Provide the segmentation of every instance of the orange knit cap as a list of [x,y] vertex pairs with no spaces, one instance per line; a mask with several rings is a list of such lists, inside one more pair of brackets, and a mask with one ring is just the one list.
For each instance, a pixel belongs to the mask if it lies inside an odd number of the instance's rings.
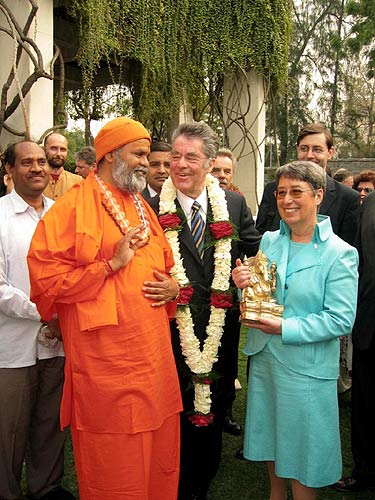
[[96,159],[97,163],[107,154],[124,145],[142,139],[148,139],[151,143],[151,139],[150,135],[144,126],[139,122],[126,117],[117,117],[104,125],[95,137],[94,144],[96,152]]

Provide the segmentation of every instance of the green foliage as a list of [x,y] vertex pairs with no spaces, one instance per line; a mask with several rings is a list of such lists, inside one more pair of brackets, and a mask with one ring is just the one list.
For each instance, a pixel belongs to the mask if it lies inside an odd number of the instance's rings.
[[79,151],[85,144],[85,140],[84,131],[79,128],[74,128],[68,132],[68,130],[64,131],[64,135],[68,138],[68,155],[67,162],[65,166],[66,169],[74,173],[75,167],[75,153]]
[[204,108],[207,98],[206,87],[208,79],[217,79],[222,75],[232,74],[236,70],[254,68],[260,72],[276,87],[280,86],[286,78],[290,22],[290,0],[99,0],[72,0],[70,14],[78,20],[79,26],[80,47],[77,57],[83,73],[84,92],[89,91],[98,67],[104,63],[113,64],[115,60],[120,73],[117,79],[118,83],[126,82],[132,95],[134,115],[148,125],[168,121],[186,97],[194,110]]
[[352,29],[353,36],[348,42],[349,46],[356,52],[360,52],[361,48],[367,48],[367,53],[369,61],[368,65],[369,69],[368,77],[373,79],[375,72],[375,4],[375,0],[350,0],[347,6],[347,10],[349,14],[353,15],[356,21]]
[[[288,83],[274,99],[268,118],[268,128],[270,137],[274,135],[273,144],[278,146],[280,164],[295,158],[295,142],[299,130],[305,123],[318,121],[325,123],[335,135],[335,143],[339,150],[339,154],[350,151],[351,155],[364,155],[374,136],[372,123],[374,88],[361,88],[360,84],[363,73],[357,63],[357,57],[347,49],[354,39],[352,28],[353,20],[347,13],[347,4],[360,3],[353,0],[300,0],[293,5],[293,27],[289,54]],[[375,15],[375,0],[361,2],[366,5],[368,16],[373,11],[373,20]],[[355,73],[362,73],[360,78],[355,78]],[[354,90],[349,89],[351,84],[355,85]],[[375,24],[371,25],[375,33]],[[370,133],[366,135],[366,126]],[[363,53],[358,56],[360,61]]]

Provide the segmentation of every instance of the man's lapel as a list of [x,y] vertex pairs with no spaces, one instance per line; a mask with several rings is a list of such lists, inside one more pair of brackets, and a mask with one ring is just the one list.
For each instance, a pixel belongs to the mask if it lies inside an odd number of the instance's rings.
[[[208,199],[207,215],[206,219],[205,236],[205,244],[209,241],[211,237],[209,229],[209,225],[213,218],[212,211],[210,204]],[[213,259],[214,250],[214,246],[212,244],[211,246],[205,249],[203,257],[203,263],[208,262],[212,259]]]
[[323,214],[327,214],[328,213],[331,206],[335,201],[336,199],[336,192],[335,183],[333,179],[327,175],[326,178],[326,188],[323,200],[321,205],[319,209],[319,213]]

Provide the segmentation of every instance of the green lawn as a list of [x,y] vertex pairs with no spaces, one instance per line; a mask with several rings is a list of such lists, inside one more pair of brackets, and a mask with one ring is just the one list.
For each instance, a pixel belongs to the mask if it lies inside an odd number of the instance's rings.
[[[218,474],[210,489],[209,500],[265,500],[269,498],[268,480],[265,467],[262,463],[243,461],[234,458],[235,451],[241,447],[241,437],[232,436],[224,433],[224,442],[221,466]],[[350,429],[350,393],[347,393],[339,398],[340,408],[340,415],[343,455],[344,474],[350,475],[351,470]],[[240,351],[239,376],[243,389],[237,393],[234,410],[234,414],[238,421],[244,422],[246,398],[246,358]],[[318,500],[325,500],[332,499],[341,500],[375,500],[375,492],[357,493],[346,494],[337,492],[328,487],[319,490]]]
[[[224,442],[221,466],[218,474],[210,489],[209,500],[267,500],[269,491],[266,471],[264,466],[260,463],[242,461],[234,458],[235,451],[242,446],[241,437],[235,437],[224,433]],[[350,413],[349,409],[350,399],[350,394],[340,395],[340,414],[343,452],[344,473],[350,474],[351,470],[350,435]],[[243,389],[237,393],[234,411],[235,416],[239,422],[244,423],[246,392],[246,360],[244,355],[240,354],[239,376]],[[336,492],[329,488],[319,490],[318,500],[325,500],[332,499],[341,500],[375,500],[375,492],[345,494]],[[66,450],[66,472],[63,485],[78,496],[70,441]],[[241,340],[244,341],[244,335]]]

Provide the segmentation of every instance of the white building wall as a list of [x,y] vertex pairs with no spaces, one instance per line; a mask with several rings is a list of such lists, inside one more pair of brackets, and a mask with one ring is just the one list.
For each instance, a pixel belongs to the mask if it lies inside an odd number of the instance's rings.
[[[25,99],[25,106],[30,124],[31,136],[32,140],[38,140],[45,130],[53,126],[53,81],[46,78],[40,78],[34,85]],[[35,41],[42,54],[44,70],[50,74],[50,66],[53,56],[53,0],[39,0],[36,17],[29,31],[28,36]],[[0,85],[2,89],[8,77],[15,59],[15,51],[17,47],[14,40],[6,33],[0,31],[1,62],[0,67]],[[6,4],[22,29],[30,11],[30,3],[26,0],[4,0]],[[21,87],[27,78],[34,70],[34,64],[28,55],[23,51],[17,73]],[[8,126],[23,133],[26,129],[24,115],[21,104],[12,116],[5,122]],[[3,149],[10,142],[19,141],[23,138],[12,134],[3,129],[0,139],[0,145]],[[12,27],[4,12],[0,9],[0,25],[11,31]],[[8,92],[8,106],[17,92],[17,87],[14,80]],[[35,52],[31,48],[32,52],[36,56]]]
[[234,178],[234,182],[245,196],[249,207],[255,216],[263,191],[264,179],[265,137],[265,95],[263,78],[253,70],[245,74],[239,72],[231,77],[226,77],[224,81],[224,101],[223,105],[224,123],[229,145],[228,146],[234,153],[238,160]]

